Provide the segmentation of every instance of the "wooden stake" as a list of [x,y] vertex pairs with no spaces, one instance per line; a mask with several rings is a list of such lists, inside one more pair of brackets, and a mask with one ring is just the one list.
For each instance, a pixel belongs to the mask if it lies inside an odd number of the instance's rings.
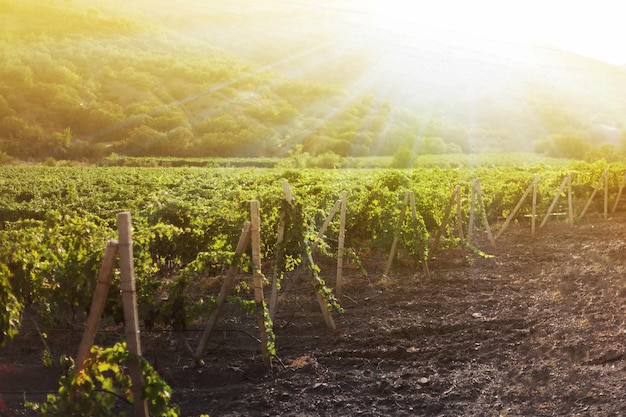
[[118,214],[117,220],[118,232],[118,248],[120,263],[121,287],[123,303],[127,344],[130,355],[128,367],[132,385],[134,417],[148,417],[147,402],[143,395],[144,387],[143,375],[141,369],[140,358],[142,354],[141,349],[137,308],[137,299],[135,283],[132,238],[130,213],[124,212]]
[[235,253],[231,262],[229,270],[216,301],[216,305],[212,311],[194,356],[197,361],[204,355],[209,340],[219,320],[228,295],[232,290],[234,286],[236,275],[239,269],[239,262],[245,250],[250,242],[250,234],[251,224],[248,220],[244,226]]
[[471,241],[472,236],[474,227],[475,208],[476,192],[476,185],[477,179],[473,179],[471,185],[471,190],[470,195],[471,193],[470,209],[468,226],[467,237],[467,242]]
[[[316,288],[316,297],[321,309],[325,321],[328,327],[332,329],[337,328],[331,315],[326,302]],[[308,262],[312,269],[313,277],[316,285],[322,282],[317,272],[314,268],[315,264],[312,254],[318,246],[318,242],[311,242],[310,246],[307,242],[304,242],[305,247],[308,244],[307,257]],[[322,239],[327,228],[342,204],[343,199],[339,199],[335,204],[319,231],[317,236],[318,240]],[[305,262],[303,262],[294,273],[293,280],[295,281],[305,267]],[[289,188],[289,196],[291,192]]]
[[[327,326],[328,327],[334,330],[337,328],[328,308],[328,304],[317,289],[315,288],[315,292],[317,300],[319,305],[324,319]],[[315,287],[321,283],[321,280],[317,272],[314,268],[315,264],[311,254],[310,250],[307,251],[308,260],[312,270]]]
[[604,173],[604,220],[608,219],[608,204],[609,184],[609,172],[607,168]]
[[401,229],[405,219],[406,211],[409,200],[409,191],[406,191],[405,194],[403,205],[401,210],[399,219],[392,243],[391,249],[388,258],[383,276],[388,277],[394,259],[396,254],[397,246]]
[[[317,240],[311,243],[311,253],[315,252],[319,244],[318,241],[322,239],[330,223],[334,217],[341,206],[341,199],[336,201],[336,202],[331,211],[325,220],[320,229],[317,236]],[[305,267],[305,263],[301,263],[295,272],[292,278],[292,281],[296,281]]]
[[495,247],[495,240],[492,234],[489,222],[487,216],[486,209],[483,200],[481,188],[478,178],[475,183],[476,190],[478,202],[479,206],[482,211],[484,225],[486,229],[488,237],[493,247]]
[[446,207],[440,228],[435,236],[431,250],[429,251],[429,255],[428,259],[430,260],[434,254],[438,246],[439,241],[441,236],[445,231],[451,212],[453,206],[455,202],[456,196],[456,187],[450,198]]
[[271,369],[272,365],[271,360],[271,356],[268,349],[268,334],[265,326],[264,313],[264,304],[263,281],[261,270],[260,243],[260,224],[259,203],[256,199],[250,202],[251,220],[251,240],[252,252],[253,274],[253,285],[257,310],[257,320],[259,328],[262,354],[264,364],[267,369]]
[[[418,253],[423,267],[423,271],[428,279],[431,277],[425,253],[426,252],[424,247],[418,239],[417,245]],[[417,213],[414,193],[411,190],[410,195],[410,202],[412,213],[413,220],[417,223],[418,218],[417,217]],[[417,235],[422,231],[418,230],[416,225],[416,230],[414,231]]]
[[337,265],[336,288],[335,290],[337,299],[340,299],[342,294],[343,280],[342,272],[343,272],[344,245],[345,243],[345,229],[347,209],[347,192],[345,189],[342,193],[341,203],[340,222],[339,234],[338,239],[338,256]]
[[613,213],[615,213],[623,191],[626,185],[626,173],[625,173],[620,183],[619,189],[615,202],[611,211]]
[[500,235],[507,229],[510,223],[517,213],[533,188],[533,184],[530,184],[517,204],[513,210],[509,215],[505,221],[505,222],[496,235],[495,237],[496,241]]
[[602,184],[603,180],[603,178],[601,178],[598,182],[592,193],[586,203],[581,213],[578,218],[580,220],[585,215],[587,210]]
[[457,226],[459,237],[461,241],[461,244],[464,248],[465,242],[462,221],[461,195],[460,186],[461,185],[457,185],[456,190],[457,212]]
[[[272,279],[270,299],[269,309],[270,313],[270,317],[274,320],[277,306],[278,290],[278,267],[279,263],[278,260],[284,256],[284,250],[283,246],[285,227],[285,213],[281,211],[280,215],[277,233],[276,260]],[[285,196],[285,200],[289,205],[293,205],[293,196],[288,181],[284,180],[282,184],[283,191]]]
[[[322,239],[326,231],[332,220],[336,214],[342,206],[343,199],[338,199],[335,204],[326,218],[319,231],[317,237],[318,240]],[[318,241],[317,241],[311,243],[311,250],[314,251],[316,250],[318,245]]]
[[538,174],[535,174],[533,184],[533,198],[532,202],[531,225],[531,237],[534,238],[536,234],[536,209],[537,205],[538,183]]
[[569,225],[572,226],[574,225],[574,217],[573,206],[572,185],[572,178],[571,174],[568,174],[567,178],[568,190],[568,203]]
[[116,257],[118,250],[118,241],[110,240],[105,248],[104,255],[98,276],[86,325],[79,348],[76,361],[76,374],[78,374],[84,369],[85,361],[88,359],[98,326],[101,317],[103,312],[108,291],[112,280]]
[[[559,198],[565,187],[570,181],[571,178],[569,174],[562,182],[550,206],[539,227],[540,228],[541,228],[545,225],[558,201]],[[569,196],[571,196],[571,193],[568,193]],[[570,212],[571,214],[571,209]]]

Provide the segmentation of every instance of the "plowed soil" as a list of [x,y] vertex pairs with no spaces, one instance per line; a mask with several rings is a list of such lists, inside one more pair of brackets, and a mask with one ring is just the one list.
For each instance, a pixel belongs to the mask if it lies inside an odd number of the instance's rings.
[[[590,416],[626,415],[626,219],[609,220],[593,219],[572,227],[556,222],[546,225],[533,240],[527,227],[511,227],[492,248],[483,233],[475,237],[475,245],[494,257],[487,258],[457,249],[440,250],[430,264],[431,278],[402,259],[395,264],[389,279],[380,276],[386,257],[364,259],[368,275],[346,267],[342,302],[345,312],[334,316],[338,329],[328,330],[312,292],[302,284],[283,294],[275,324],[277,357],[270,372],[263,368],[255,318],[228,310],[209,344],[203,367],[194,367],[180,335],[167,332],[142,332],[145,356],[156,365],[161,375],[174,389],[173,402],[180,406],[182,416],[196,416],[205,413],[215,416]],[[0,351],[0,390],[3,400],[2,416],[34,415],[23,408],[23,400],[42,400],[44,392],[57,389],[58,369],[40,366],[42,343],[34,330],[26,330],[9,346]],[[81,333],[57,336],[50,330],[48,341],[54,357],[63,353],[75,355]],[[195,349],[200,333],[191,329],[184,333],[185,341]],[[330,263],[323,278],[334,285],[334,272]]]

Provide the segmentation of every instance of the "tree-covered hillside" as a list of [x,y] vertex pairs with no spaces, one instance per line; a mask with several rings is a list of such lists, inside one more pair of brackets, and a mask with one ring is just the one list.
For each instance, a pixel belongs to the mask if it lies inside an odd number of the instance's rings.
[[294,145],[302,144],[303,150],[313,153],[334,152],[338,154],[367,155],[374,151],[390,154],[394,145],[377,143],[389,123],[390,103],[377,102],[370,97],[348,97],[333,86],[287,78],[272,70],[232,56],[206,43],[183,37],[152,22],[115,15],[75,2],[57,2],[5,0],[0,5],[0,24],[5,28],[0,39],[0,132],[3,151],[21,158],[51,156],[62,158],[96,158],[113,152],[132,155],[215,156],[253,156],[286,154]]
[[[267,52],[273,59],[263,60],[263,54],[236,56],[241,39],[234,39],[232,52],[222,38],[191,35],[189,30],[176,30],[175,20],[179,27],[196,28],[200,21],[210,28],[235,27],[242,37],[251,36],[240,21],[233,22],[216,13],[189,15],[189,9],[165,14],[114,6],[109,2],[78,0],[0,0],[0,152],[25,160],[46,158],[95,160],[113,153],[134,156],[283,156],[295,150],[317,155],[331,152],[343,156],[393,155],[399,153],[425,154],[530,149],[529,143],[535,143],[535,150],[555,156],[569,156],[567,137],[578,140],[588,149],[606,132],[585,120],[572,124],[580,114],[560,95],[542,90],[525,99],[532,105],[526,118],[510,119],[511,110],[484,97],[486,105],[476,112],[476,124],[451,113],[395,102],[392,96],[382,96],[371,88],[356,89],[344,81],[369,61],[353,55],[336,53],[320,71],[328,76],[310,77],[305,70],[316,56],[329,53],[334,46],[330,38],[312,38],[299,50],[284,32],[286,54],[279,59],[275,48]],[[543,128],[521,133],[519,126],[528,126],[531,119],[539,122]],[[608,128],[618,139],[622,134],[622,126],[612,122]],[[141,2],[136,3],[157,8],[165,7],[163,2]]]

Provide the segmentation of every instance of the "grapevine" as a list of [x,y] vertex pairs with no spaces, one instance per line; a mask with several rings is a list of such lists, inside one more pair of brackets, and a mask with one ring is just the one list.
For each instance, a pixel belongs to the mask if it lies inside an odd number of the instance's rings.
[[[124,343],[118,343],[112,347],[108,348],[93,346],[91,350],[91,355],[87,360],[83,370],[76,374],[73,360],[69,358],[64,358],[65,366],[69,370],[60,378],[58,394],[49,394],[45,403],[29,403],[30,407],[42,417],[63,417],[67,416],[86,417],[102,417],[114,415],[128,415],[124,412],[120,413],[118,409],[119,402],[131,404],[137,399],[132,398],[131,381],[125,366],[131,356]],[[180,414],[178,407],[169,405],[172,390],[145,359],[140,358],[142,372],[144,380],[144,394],[150,415],[164,417],[176,417]]]
[[[311,246],[326,254],[332,253],[326,239],[318,239],[316,229],[341,189],[350,190],[345,237],[350,257],[357,259],[362,249],[380,248],[388,250],[397,227],[398,195],[408,190],[416,195],[417,218],[404,223],[401,232],[402,243],[416,257],[427,258],[429,236],[439,228],[450,193],[458,183],[462,185],[462,216],[467,220],[469,183],[476,178],[480,179],[486,217],[494,224],[508,214],[538,173],[537,213],[545,213],[562,179],[571,173],[573,194],[578,206],[583,205],[607,169],[609,174],[609,199],[613,203],[626,168],[624,164],[598,162],[594,164],[577,163],[549,166],[537,164],[515,166],[494,164],[465,169],[431,167],[411,170],[314,170],[190,168],[170,169],[111,167],[91,167],[81,168],[30,166],[0,166],[0,258],[1,300],[7,309],[0,316],[2,343],[7,343],[19,328],[21,312],[27,308],[39,314],[40,323],[73,325],[82,318],[89,307],[97,272],[106,242],[116,236],[115,219],[118,212],[129,211],[133,214],[136,277],[141,320],[149,322],[151,313],[161,311],[156,320],[170,326],[175,315],[178,328],[207,313],[211,306],[211,294],[205,294],[198,301],[184,298],[190,283],[202,276],[219,276],[228,267],[241,227],[248,217],[248,202],[254,199],[261,201],[264,215],[261,219],[263,257],[274,261],[279,284],[287,272],[308,266],[316,289],[332,307],[331,291],[319,277],[319,268],[307,259]],[[122,322],[121,301],[110,292],[104,319],[118,323]],[[290,205],[281,197],[280,182],[286,178],[300,197]],[[283,243],[277,244],[275,231],[282,212],[286,227]],[[525,201],[520,210],[519,222],[529,215],[530,203]],[[167,276],[166,261],[175,265],[174,276]],[[447,240],[447,245],[459,245],[459,240]],[[112,285],[117,286],[120,278],[116,273]],[[330,230],[336,233],[336,223],[331,223]],[[596,210],[603,209],[599,198]],[[195,268],[201,260],[204,268]],[[169,296],[164,304],[162,295]]]

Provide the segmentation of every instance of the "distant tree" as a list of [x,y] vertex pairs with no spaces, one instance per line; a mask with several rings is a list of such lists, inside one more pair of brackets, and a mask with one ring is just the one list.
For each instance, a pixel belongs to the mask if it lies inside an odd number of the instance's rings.
[[5,117],[12,116],[16,114],[15,110],[11,107],[5,98],[1,95],[0,96],[0,120]]
[[394,154],[392,160],[391,166],[394,168],[406,169],[407,168],[412,168],[416,157],[416,154],[409,148],[404,146],[400,146]]
[[0,120],[0,133],[7,138],[23,141],[23,145],[27,146],[35,142],[39,142],[43,136],[43,129],[38,125],[29,123],[29,122],[18,116],[8,116]]
[[326,152],[316,156],[311,162],[312,166],[320,168],[332,169],[341,168],[344,161],[343,157],[332,152]]
[[161,141],[166,140],[164,134],[146,125],[141,125],[132,129],[126,143],[125,149],[129,155],[138,156],[145,156],[151,148],[160,145]]
[[590,143],[585,139],[580,136],[565,134],[554,134],[542,141],[537,141],[535,144],[535,151],[537,151],[551,157],[575,159],[583,160],[588,151],[591,149]]
[[432,155],[447,154],[462,153],[461,149],[458,145],[454,144],[448,144],[440,137],[423,137],[417,149],[417,153],[421,155]]
[[72,133],[69,127],[60,132],[54,132],[48,142],[49,151],[53,154],[58,157],[64,156],[72,142]]
[[618,161],[624,157],[619,153],[616,145],[612,143],[604,143],[597,146],[591,147],[586,153],[584,159],[589,162],[594,162],[598,161],[603,160],[610,163]]

